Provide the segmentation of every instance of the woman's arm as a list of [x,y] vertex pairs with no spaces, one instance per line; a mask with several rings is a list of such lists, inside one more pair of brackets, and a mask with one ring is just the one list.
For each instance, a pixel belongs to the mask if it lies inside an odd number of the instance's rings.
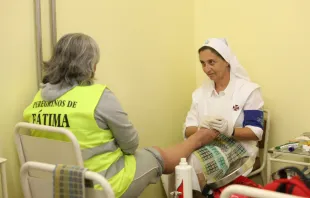
[[139,139],[138,134],[132,123],[129,120],[126,112],[124,112],[119,102],[113,93],[109,89],[105,89],[97,106],[95,112],[95,118],[99,127],[103,129],[110,129],[117,143],[124,153],[129,154],[133,154],[138,147],[139,143]]
[[186,128],[185,131],[185,137],[187,138],[194,134],[198,129],[198,127],[194,126],[190,126]]
[[192,103],[190,109],[187,114],[184,126],[184,129],[183,134],[184,138],[187,138],[194,134],[198,129],[199,123],[198,109],[198,105],[195,98],[197,97],[197,92],[199,92],[197,89],[192,95]]
[[253,140],[257,141],[259,140],[258,138],[253,131],[249,128],[247,127],[243,127],[245,128],[235,128],[234,131],[235,129],[233,137],[238,140]]
[[235,128],[233,137],[234,137],[239,140],[253,140],[257,141],[262,139],[263,131],[263,125],[264,121],[263,112],[263,108],[264,102],[261,94],[260,89],[255,89],[251,94],[246,102],[246,103],[243,110],[244,111],[244,115],[243,128]]

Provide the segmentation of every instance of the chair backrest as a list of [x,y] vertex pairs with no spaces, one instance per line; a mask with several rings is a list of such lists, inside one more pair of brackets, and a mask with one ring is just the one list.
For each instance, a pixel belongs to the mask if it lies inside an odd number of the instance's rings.
[[264,133],[264,139],[262,141],[264,142],[264,146],[261,148],[265,149],[263,151],[263,159],[264,157],[263,161],[264,165],[263,163],[264,167],[267,160],[267,154],[269,146],[268,147],[269,139],[270,123],[270,110],[266,109],[265,108],[264,112],[266,116],[265,128]]
[[[44,163],[28,161],[22,165],[20,173],[21,179],[22,188],[24,193],[24,198],[53,198],[53,182],[52,178],[53,172],[55,168],[55,165]],[[96,190],[92,188],[85,188],[86,198],[114,198],[115,196],[113,191],[110,185],[106,179],[99,174],[91,171],[85,171],[85,178],[101,185],[103,190]],[[49,177],[45,178],[38,178],[29,176],[29,171],[36,171],[48,173]]]
[[262,140],[258,143],[258,146],[261,150],[262,148],[262,161],[261,159],[259,160],[260,164],[259,164],[257,169],[252,172],[248,175],[249,177],[257,174],[262,172],[265,166],[266,166],[267,160],[268,145],[269,139],[270,121],[270,110],[266,109],[264,109],[265,120],[264,121],[264,131]]
[[[64,128],[53,127],[28,123],[24,122],[19,122],[15,127],[15,138],[17,150],[19,157],[21,165],[28,161],[34,161],[46,163],[51,164],[60,164],[77,165],[83,167],[83,163],[82,156],[79,144],[76,138],[71,131]],[[37,137],[31,136],[31,130],[38,130],[43,131],[48,133],[52,133],[63,134],[69,138],[70,142],[66,142],[44,138]]]
[[[263,135],[262,140],[258,142],[258,147],[261,149],[265,148],[265,146],[267,146],[269,134],[270,122],[270,114],[269,110],[265,109],[264,112],[264,127],[263,131],[264,131]],[[267,137],[267,142],[266,140]]]

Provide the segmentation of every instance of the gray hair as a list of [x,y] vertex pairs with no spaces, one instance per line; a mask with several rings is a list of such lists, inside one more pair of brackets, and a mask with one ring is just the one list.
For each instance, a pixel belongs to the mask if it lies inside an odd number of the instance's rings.
[[60,83],[65,82],[72,85],[76,82],[81,85],[88,85],[93,84],[95,65],[99,62],[100,56],[99,48],[96,42],[91,37],[81,33],[71,33],[63,36],[57,43],[55,47],[54,52],[50,60],[44,63],[44,68],[45,76],[42,83],[47,83],[56,84]]

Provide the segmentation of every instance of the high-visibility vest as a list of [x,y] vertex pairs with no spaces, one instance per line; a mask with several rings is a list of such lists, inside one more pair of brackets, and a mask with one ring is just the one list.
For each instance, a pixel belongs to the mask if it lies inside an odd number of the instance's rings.
[[[94,112],[99,101],[106,86],[97,84],[89,86],[77,86],[54,101],[49,102],[42,99],[41,94],[41,90],[37,93],[33,101],[24,111],[24,119],[31,123],[50,126],[67,128],[75,135],[80,145],[84,162],[84,167],[92,171],[99,173],[107,178],[114,191],[116,197],[120,197],[128,188],[132,182],[136,171],[136,161],[133,155],[125,155],[117,145],[113,136],[110,130],[104,130],[99,127],[94,117]],[[65,141],[70,141],[62,135],[38,131],[32,131],[33,136]],[[118,164],[113,168],[109,169],[112,164]]]

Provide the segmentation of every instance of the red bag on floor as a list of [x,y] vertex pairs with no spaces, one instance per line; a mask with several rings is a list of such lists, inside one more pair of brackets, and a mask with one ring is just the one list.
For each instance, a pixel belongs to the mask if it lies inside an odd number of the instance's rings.
[[[310,179],[305,176],[300,170],[294,167],[288,167],[278,171],[276,174],[281,179],[277,179],[270,183],[265,186],[264,189],[283,193],[290,194],[303,197],[307,197],[310,198]],[[287,174],[291,174],[296,175],[289,179]]]
[[[214,198],[220,198],[220,195],[223,190],[229,185],[236,184],[248,186],[258,188],[262,188],[262,186],[258,184],[257,184],[253,181],[248,178],[243,176],[240,176],[231,183],[218,189],[214,190],[213,194]],[[249,198],[249,197],[242,195],[234,194],[230,197],[233,198]]]

